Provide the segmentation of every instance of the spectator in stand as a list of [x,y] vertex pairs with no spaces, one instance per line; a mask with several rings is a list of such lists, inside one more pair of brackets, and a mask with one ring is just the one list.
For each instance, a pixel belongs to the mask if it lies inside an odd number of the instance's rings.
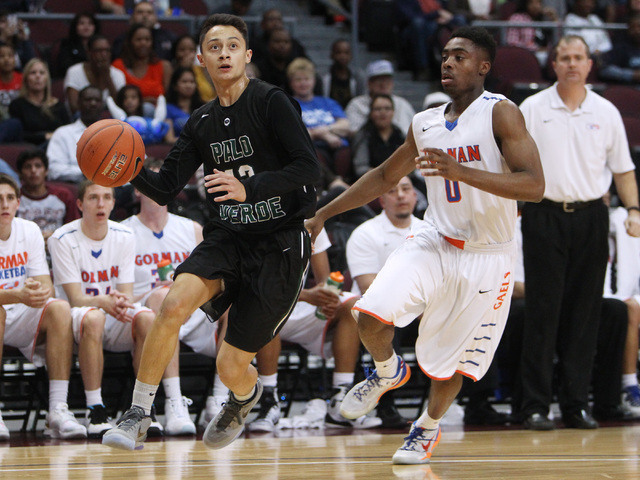
[[174,70],[180,67],[191,68],[195,76],[197,88],[202,101],[207,102],[216,98],[216,94],[215,89],[207,72],[197,60],[196,56],[199,49],[195,40],[190,34],[184,34],[175,41],[173,46],[172,65]]
[[623,6],[621,6],[617,9],[615,23],[625,23],[632,16],[636,13],[640,13],[640,0],[627,0]]
[[344,110],[349,101],[356,96],[366,93],[366,86],[364,73],[360,68],[351,68],[352,55],[351,44],[346,39],[338,39],[332,44],[330,57],[333,62],[328,73],[322,77],[323,93],[324,97],[329,97],[337,101]]
[[596,5],[595,0],[575,0],[570,13],[565,17],[565,33],[568,35],[577,35],[582,37],[585,41],[593,57],[598,58],[605,53],[612,49],[612,43],[607,30],[596,28],[583,29],[578,27],[597,27],[601,26],[605,23],[594,13]]
[[224,6],[217,7],[214,13],[223,13],[230,14],[238,16],[245,16],[251,14],[251,10],[252,0],[229,0],[228,5]]
[[37,149],[30,149],[20,153],[17,159],[16,169],[19,174],[22,185],[21,190],[20,203],[17,214],[18,217],[35,222],[39,226],[45,240],[46,241],[56,229],[67,223],[80,217],[80,213],[77,207],[74,193],[68,188],[58,185],[54,185],[46,181],[48,170],[48,159],[44,151]]
[[352,170],[349,143],[347,139],[350,129],[349,122],[344,112],[338,103],[331,98],[314,95],[316,71],[312,62],[305,58],[297,58],[291,62],[287,68],[287,75],[293,96],[299,102],[302,112],[302,118],[312,140],[320,161],[326,165],[335,173],[343,177],[349,177]]
[[172,68],[168,61],[159,59],[153,47],[152,29],[142,24],[135,24],[128,31],[121,58],[116,58],[113,62],[113,66],[124,72],[127,85],[134,85],[140,88],[145,102],[155,105],[159,95],[163,95],[168,86]]
[[104,107],[102,99],[102,92],[96,87],[90,85],[82,89],[79,94],[79,117],[74,123],[60,127],[54,131],[46,151],[49,162],[49,179],[55,181],[78,183],[85,178],[78,165],[76,157],[76,145],[82,134],[87,127],[99,120]]
[[[10,177],[0,174],[0,195],[3,213],[0,217],[0,258],[2,262],[2,278],[12,278],[0,288],[0,322],[1,326],[0,359],[3,344],[19,348],[24,355],[38,367],[46,364],[49,380],[49,409],[45,431],[46,437],[66,439],[87,437],[87,429],[79,423],[68,409],[67,398],[73,350],[72,322],[69,305],[66,301],[53,298],[53,288],[45,254],[44,241],[35,223],[14,217],[20,203],[18,187]],[[0,440],[9,440],[9,432],[0,415]]]
[[29,39],[30,33],[29,27],[24,20],[18,19],[16,15],[4,10],[0,10],[0,42],[8,44],[14,48],[16,60],[16,67],[19,69],[24,69],[29,61],[37,56],[33,42]]
[[404,141],[406,133],[393,123],[394,107],[392,96],[385,94],[381,94],[372,96],[371,109],[368,120],[356,133],[353,140],[352,154],[355,179],[359,178],[368,171],[384,162]]
[[[269,37],[268,47],[266,56],[255,61],[261,75],[260,78],[267,82],[280,87],[289,93],[291,92],[287,78],[287,67],[294,59],[290,32],[284,28],[280,28],[272,31]],[[318,95],[321,91],[321,83],[318,81]]]
[[627,20],[628,28],[624,35],[624,37],[614,44],[614,48],[604,55],[600,74],[601,78],[609,82],[630,84],[637,87],[640,86],[640,12],[631,15]]
[[[262,61],[268,56],[268,49],[269,37],[273,31],[285,28],[282,12],[274,7],[265,11],[262,16],[259,32],[253,32],[249,43],[253,52],[252,61]],[[291,36],[291,58],[304,57],[308,59],[304,46],[296,39]]]
[[69,36],[61,40],[59,53],[57,59],[54,59],[56,69],[54,73],[58,77],[63,77],[69,68],[73,65],[84,62],[88,59],[88,47],[89,40],[92,36],[100,33],[100,25],[94,15],[86,12],[82,12],[75,15],[69,27]]
[[79,109],[78,100],[79,92],[88,85],[92,85],[101,89],[104,103],[108,96],[116,96],[118,91],[126,84],[126,78],[122,71],[111,65],[111,50],[109,42],[105,36],[99,34],[92,36],[87,45],[88,60],[72,66],[67,70],[64,80],[64,87],[69,109],[74,116]]
[[0,119],[4,120],[9,117],[9,111],[8,109],[10,102],[19,96],[23,76],[21,72],[16,69],[15,51],[10,44],[0,43]]
[[195,75],[192,67],[179,67],[173,72],[166,98],[167,102],[167,119],[172,126],[175,137],[179,136],[183,127],[195,109],[203,105],[204,103],[200,97],[197,87]]
[[[543,66],[547,64],[548,50],[550,39],[550,32],[544,30],[539,28],[529,27],[521,28],[509,28],[507,31],[507,45],[522,47],[532,51],[538,59],[539,63]],[[557,21],[558,18],[554,8],[544,6],[542,0],[519,0],[516,12],[509,17],[508,21],[512,23],[528,23],[536,21]]]
[[384,60],[377,60],[368,64],[366,72],[367,76],[368,94],[357,96],[350,101],[345,111],[350,124],[351,132],[353,134],[363,126],[369,117],[371,98],[375,95],[384,94],[392,96],[394,106],[394,112],[393,123],[397,125],[403,132],[407,132],[411,125],[415,112],[412,106],[406,99],[392,93],[394,84],[393,79],[394,70],[391,62]]
[[[157,13],[152,2],[143,0],[135,4],[132,11],[130,21],[131,26],[141,24],[152,30],[153,46],[158,58],[170,61],[172,58],[172,46],[175,39],[175,34],[168,30],[162,28],[159,23]],[[127,33],[119,36],[114,40],[113,49],[113,58],[119,58],[124,50],[124,45],[127,38]]]
[[397,18],[396,23],[399,29],[401,43],[407,46],[410,52],[414,80],[430,80],[433,74],[431,68],[435,65],[434,58],[434,49],[436,45],[437,31],[442,26],[453,28],[466,24],[466,19],[461,15],[455,15],[445,8],[443,3],[437,0],[394,0]]
[[19,96],[9,104],[9,114],[21,122],[23,129],[23,136],[24,140],[37,146],[45,145],[56,129],[71,122],[65,104],[51,95],[51,78],[46,63],[40,59],[34,58],[28,62],[23,71],[23,80]]

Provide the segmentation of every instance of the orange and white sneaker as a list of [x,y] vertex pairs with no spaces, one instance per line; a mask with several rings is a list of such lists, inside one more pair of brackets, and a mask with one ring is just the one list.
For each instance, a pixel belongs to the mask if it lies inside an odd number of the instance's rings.
[[404,438],[404,444],[395,453],[392,459],[392,463],[398,465],[412,465],[429,463],[433,450],[439,442],[441,437],[441,429],[428,430],[420,427],[414,422],[408,436]]

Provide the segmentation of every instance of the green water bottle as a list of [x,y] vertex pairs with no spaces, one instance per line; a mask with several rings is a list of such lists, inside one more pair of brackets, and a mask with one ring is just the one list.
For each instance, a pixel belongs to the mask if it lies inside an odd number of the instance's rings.
[[161,281],[172,280],[174,275],[175,270],[169,259],[164,259],[157,264],[157,269],[158,275]]
[[[331,273],[324,287],[330,290],[337,295],[341,294],[344,283],[344,277],[342,273],[338,271]],[[326,315],[322,311],[322,307],[317,307],[316,312],[316,317],[323,320],[327,320]]]

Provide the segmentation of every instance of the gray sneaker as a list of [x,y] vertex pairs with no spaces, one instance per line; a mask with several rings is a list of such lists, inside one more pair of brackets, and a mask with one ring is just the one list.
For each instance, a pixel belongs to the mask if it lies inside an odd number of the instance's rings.
[[243,431],[246,418],[249,414],[254,406],[259,400],[262,394],[263,388],[261,381],[258,378],[253,397],[242,403],[237,400],[231,391],[229,394],[229,398],[218,415],[209,423],[203,435],[203,441],[206,446],[213,449],[220,449],[232,443]]
[[118,421],[115,427],[109,430],[103,435],[102,444],[115,448],[126,450],[142,449],[147,436],[147,431],[151,423],[151,417],[145,414],[143,409],[137,406],[131,406]]

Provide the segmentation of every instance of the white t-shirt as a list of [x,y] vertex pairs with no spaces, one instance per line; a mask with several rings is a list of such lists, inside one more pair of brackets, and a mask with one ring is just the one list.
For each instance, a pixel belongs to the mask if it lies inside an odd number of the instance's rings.
[[82,233],[81,226],[82,218],[71,222],[57,229],[48,240],[48,246],[52,261],[52,266],[56,296],[60,298],[68,299],[62,285],[81,282],[84,294],[96,296],[108,294],[120,284],[134,283],[135,277],[134,273],[135,261],[135,242],[133,231],[127,227],[112,221],[108,221],[108,233],[102,240],[98,241],[91,240]]
[[[0,239],[0,289],[23,288],[26,278],[50,274],[46,259],[44,239],[38,226],[34,222],[18,218],[13,218],[11,226],[11,234],[6,241]],[[8,310],[14,307],[12,303],[3,307]]]
[[76,156],[76,147],[79,140],[83,133],[87,128],[80,118],[73,123],[57,128],[53,133],[47,147],[47,156],[49,160],[48,175],[48,179],[56,181],[66,181],[79,182],[85,178],[78,164]]
[[[79,91],[90,84],[84,68],[84,61],[71,66],[66,72],[63,85],[65,93],[69,87]],[[123,72],[113,66],[110,66],[110,76],[117,92],[126,84],[126,79]],[[108,89],[102,90],[103,101],[105,101],[110,94]]]
[[[346,256],[351,277],[355,280],[357,276],[368,274],[377,274],[382,268],[388,257],[396,248],[400,246],[411,233],[413,227],[423,222],[415,216],[411,216],[411,226],[407,228],[399,228],[394,226],[384,212],[358,226],[349,237],[346,248]],[[358,284],[354,281],[351,292],[361,294]]]
[[157,264],[167,257],[171,262],[174,268],[184,261],[195,247],[197,243],[193,220],[170,213],[167,223],[161,232],[156,233],[142,223],[137,216],[132,216],[122,221],[121,224],[127,226],[134,232],[136,240],[135,261],[135,274],[134,295],[140,295],[153,289],[159,280],[157,272]]
[[520,107],[525,119],[527,127],[538,147],[546,184],[544,197],[553,201],[562,202],[588,201],[600,198],[609,190],[612,179],[612,173],[624,173],[635,169],[630,153],[625,130],[620,113],[612,103],[588,89],[585,100],[573,113],[566,106],[558,94],[556,84],[524,100]]
[[[486,192],[462,182],[451,181],[438,176],[425,177],[429,205],[424,217],[425,221],[435,227],[441,235],[466,242],[470,246],[481,248],[491,245],[508,243],[514,239],[515,225],[517,214],[517,201],[509,199]],[[485,91],[469,105],[453,124],[445,120],[444,112],[447,104],[415,114],[412,126],[417,148],[416,154],[427,147],[438,148],[450,154],[466,167],[496,173],[508,173],[510,170],[501,154],[496,142],[493,130],[493,109],[496,103],[506,100],[504,96]]]

